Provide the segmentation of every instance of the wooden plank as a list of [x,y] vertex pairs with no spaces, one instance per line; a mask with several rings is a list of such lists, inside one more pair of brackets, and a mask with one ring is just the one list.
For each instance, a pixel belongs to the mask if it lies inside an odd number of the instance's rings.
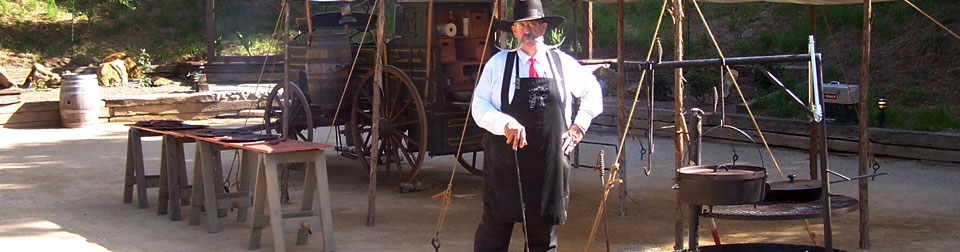
[[283,64],[273,64],[271,61],[267,64],[263,64],[259,63],[253,64],[235,64],[209,65],[204,65],[205,69],[201,72],[205,74],[228,73],[259,73],[262,71],[266,73],[283,73]]
[[183,113],[179,114],[157,115],[144,115],[120,117],[113,117],[109,118],[109,122],[133,122],[149,120],[196,120],[213,118],[218,117],[231,116],[235,116],[238,114],[235,112],[223,111],[215,111],[213,112]]
[[20,103],[21,101],[21,95],[20,91],[14,90],[0,90],[0,106]]
[[[870,140],[875,144],[885,144],[928,148],[946,150],[960,150],[960,145],[956,144],[960,139],[960,134],[952,133],[914,131],[880,128],[868,128]],[[806,120],[777,118],[761,116],[756,116],[758,124],[765,133],[776,133],[807,136],[809,132],[809,124]],[[852,141],[858,141],[858,130],[856,125],[827,125],[829,139]],[[727,124],[734,126],[746,131],[754,129],[748,115],[738,114],[727,114]],[[611,107],[606,107],[605,112],[595,119],[593,125],[601,125],[606,126],[613,125],[615,110]],[[664,116],[672,113],[671,110],[655,109],[655,122],[671,123],[674,119]],[[634,120],[631,124],[631,128],[636,128],[637,123],[645,123],[645,109],[638,108],[634,115]],[[706,128],[717,125],[719,121],[719,116],[706,116],[704,123]],[[808,147],[802,147],[802,149],[808,149]]]
[[[220,197],[226,195],[217,195],[216,203],[218,209],[228,209],[233,208],[248,207],[252,206],[252,201],[247,195],[245,191],[242,196],[238,194],[230,196],[225,198]],[[235,194],[234,192],[230,194]]]
[[266,96],[270,89],[264,87],[257,92],[241,91],[211,92],[204,92],[184,94],[157,94],[145,95],[115,96],[104,98],[105,107],[115,107],[138,106],[163,104],[167,105],[191,103],[206,103],[232,101],[257,100]]
[[251,100],[245,101],[237,101],[206,103],[190,103],[174,105],[170,104],[120,107],[113,107],[109,109],[109,117],[121,117],[143,115],[164,115],[185,113],[216,112],[224,111],[237,112],[241,110],[250,109],[258,107],[257,101]]
[[211,83],[232,82],[257,83],[273,83],[278,82],[283,80],[283,73],[263,73],[262,75],[258,72],[256,73],[221,73],[207,74],[207,82]]
[[208,57],[207,64],[230,63],[262,63],[266,57],[267,62],[274,62],[282,64],[283,63],[282,56],[276,55],[271,55],[269,56],[214,56]]

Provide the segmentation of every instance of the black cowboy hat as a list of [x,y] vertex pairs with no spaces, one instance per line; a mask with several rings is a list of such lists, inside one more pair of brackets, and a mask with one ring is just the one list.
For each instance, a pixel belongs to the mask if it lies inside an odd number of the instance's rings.
[[545,16],[542,5],[540,0],[517,0],[514,5],[514,21],[499,20],[495,20],[493,25],[496,29],[509,32],[511,31],[511,26],[517,21],[526,21],[539,20],[547,23],[547,30],[558,27],[565,19],[559,16]]

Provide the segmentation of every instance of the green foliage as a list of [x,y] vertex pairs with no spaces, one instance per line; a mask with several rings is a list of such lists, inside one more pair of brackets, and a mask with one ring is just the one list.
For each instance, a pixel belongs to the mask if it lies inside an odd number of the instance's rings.
[[43,90],[48,89],[47,80],[41,79],[33,80],[31,77],[29,81],[29,86],[34,88],[36,90]]
[[899,99],[902,104],[912,104],[923,103],[927,99],[926,95],[920,87],[914,87],[914,88],[904,93]]
[[720,73],[719,68],[713,67],[707,68],[694,68],[687,71],[684,74],[687,81],[685,88],[687,94],[693,97],[701,104],[704,104],[708,101],[706,100],[713,92],[713,88],[719,85],[720,77]]
[[662,101],[671,100],[674,90],[673,71],[659,71],[655,72],[653,76],[655,81],[654,88],[654,99],[658,101]]
[[141,0],[116,0],[118,3],[125,7],[130,9],[131,10],[136,10],[138,6],[139,7]]
[[56,0],[47,0],[47,3],[45,7],[45,15],[50,18],[55,20],[58,18],[59,14],[59,9],[57,5],[56,4]]
[[147,75],[155,72],[156,66],[151,63],[151,54],[147,53],[146,49],[140,49],[139,53],[135,60],[138,66],[137,70],[140,71],[138,80],[141,85],[146,86],[152,86],[154,81]]
[[823,69],[823,75],[824,81],[828,82],[831,81],[835,80],[840,81],[843,83],[849,81],[849,80],[842,79],[844,78],[843,74],[841,70],[838,66],[834,65],[825,65]]
[[[805,113],[792,99],[789,95],[785,92],[773,81],[768,78],[758,70],[754,69],[752,75],[758,87],[757,92],[757,98],[754,99],[754,109],[759,114],[785,118],[795,118],[800,119],[805,118]],[[801,101],[806,102],[808,97],[807,90],[806,77],[801,85],[801,79],[788,72],[780,65],[765,65],[761,67],[766,69],[781,81],[785,87],[798,97]]]

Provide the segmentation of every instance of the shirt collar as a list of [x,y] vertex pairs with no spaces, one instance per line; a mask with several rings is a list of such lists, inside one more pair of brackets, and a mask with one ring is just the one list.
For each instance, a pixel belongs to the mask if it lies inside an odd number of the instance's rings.
[[535,58],[538,62],[545,63],[546,57],[546,52],[551,49],[553,49],[546,45],[541,41],[538,41],[537,46],[537,50],[536,54],[532,56],[527,54],[526,52],[520,49],[516,49],[518,58],[522,65],[527,63],[531,57]]

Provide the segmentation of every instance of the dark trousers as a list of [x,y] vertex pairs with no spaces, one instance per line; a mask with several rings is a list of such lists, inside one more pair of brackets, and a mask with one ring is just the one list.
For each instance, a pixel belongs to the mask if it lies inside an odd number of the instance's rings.
[[[509,246],[513,229],[516,222],[501,222],[496,220],[489,209],[491,208],[485,202],[481,222],[476,232],[475,236],[474,251],[479,252],[507,251]],[[557,225],[545,224],[538,220],[534,220],[527,218],[527,239],[529,244],[530,252],[535,252],[556,251],[557,245]]]

